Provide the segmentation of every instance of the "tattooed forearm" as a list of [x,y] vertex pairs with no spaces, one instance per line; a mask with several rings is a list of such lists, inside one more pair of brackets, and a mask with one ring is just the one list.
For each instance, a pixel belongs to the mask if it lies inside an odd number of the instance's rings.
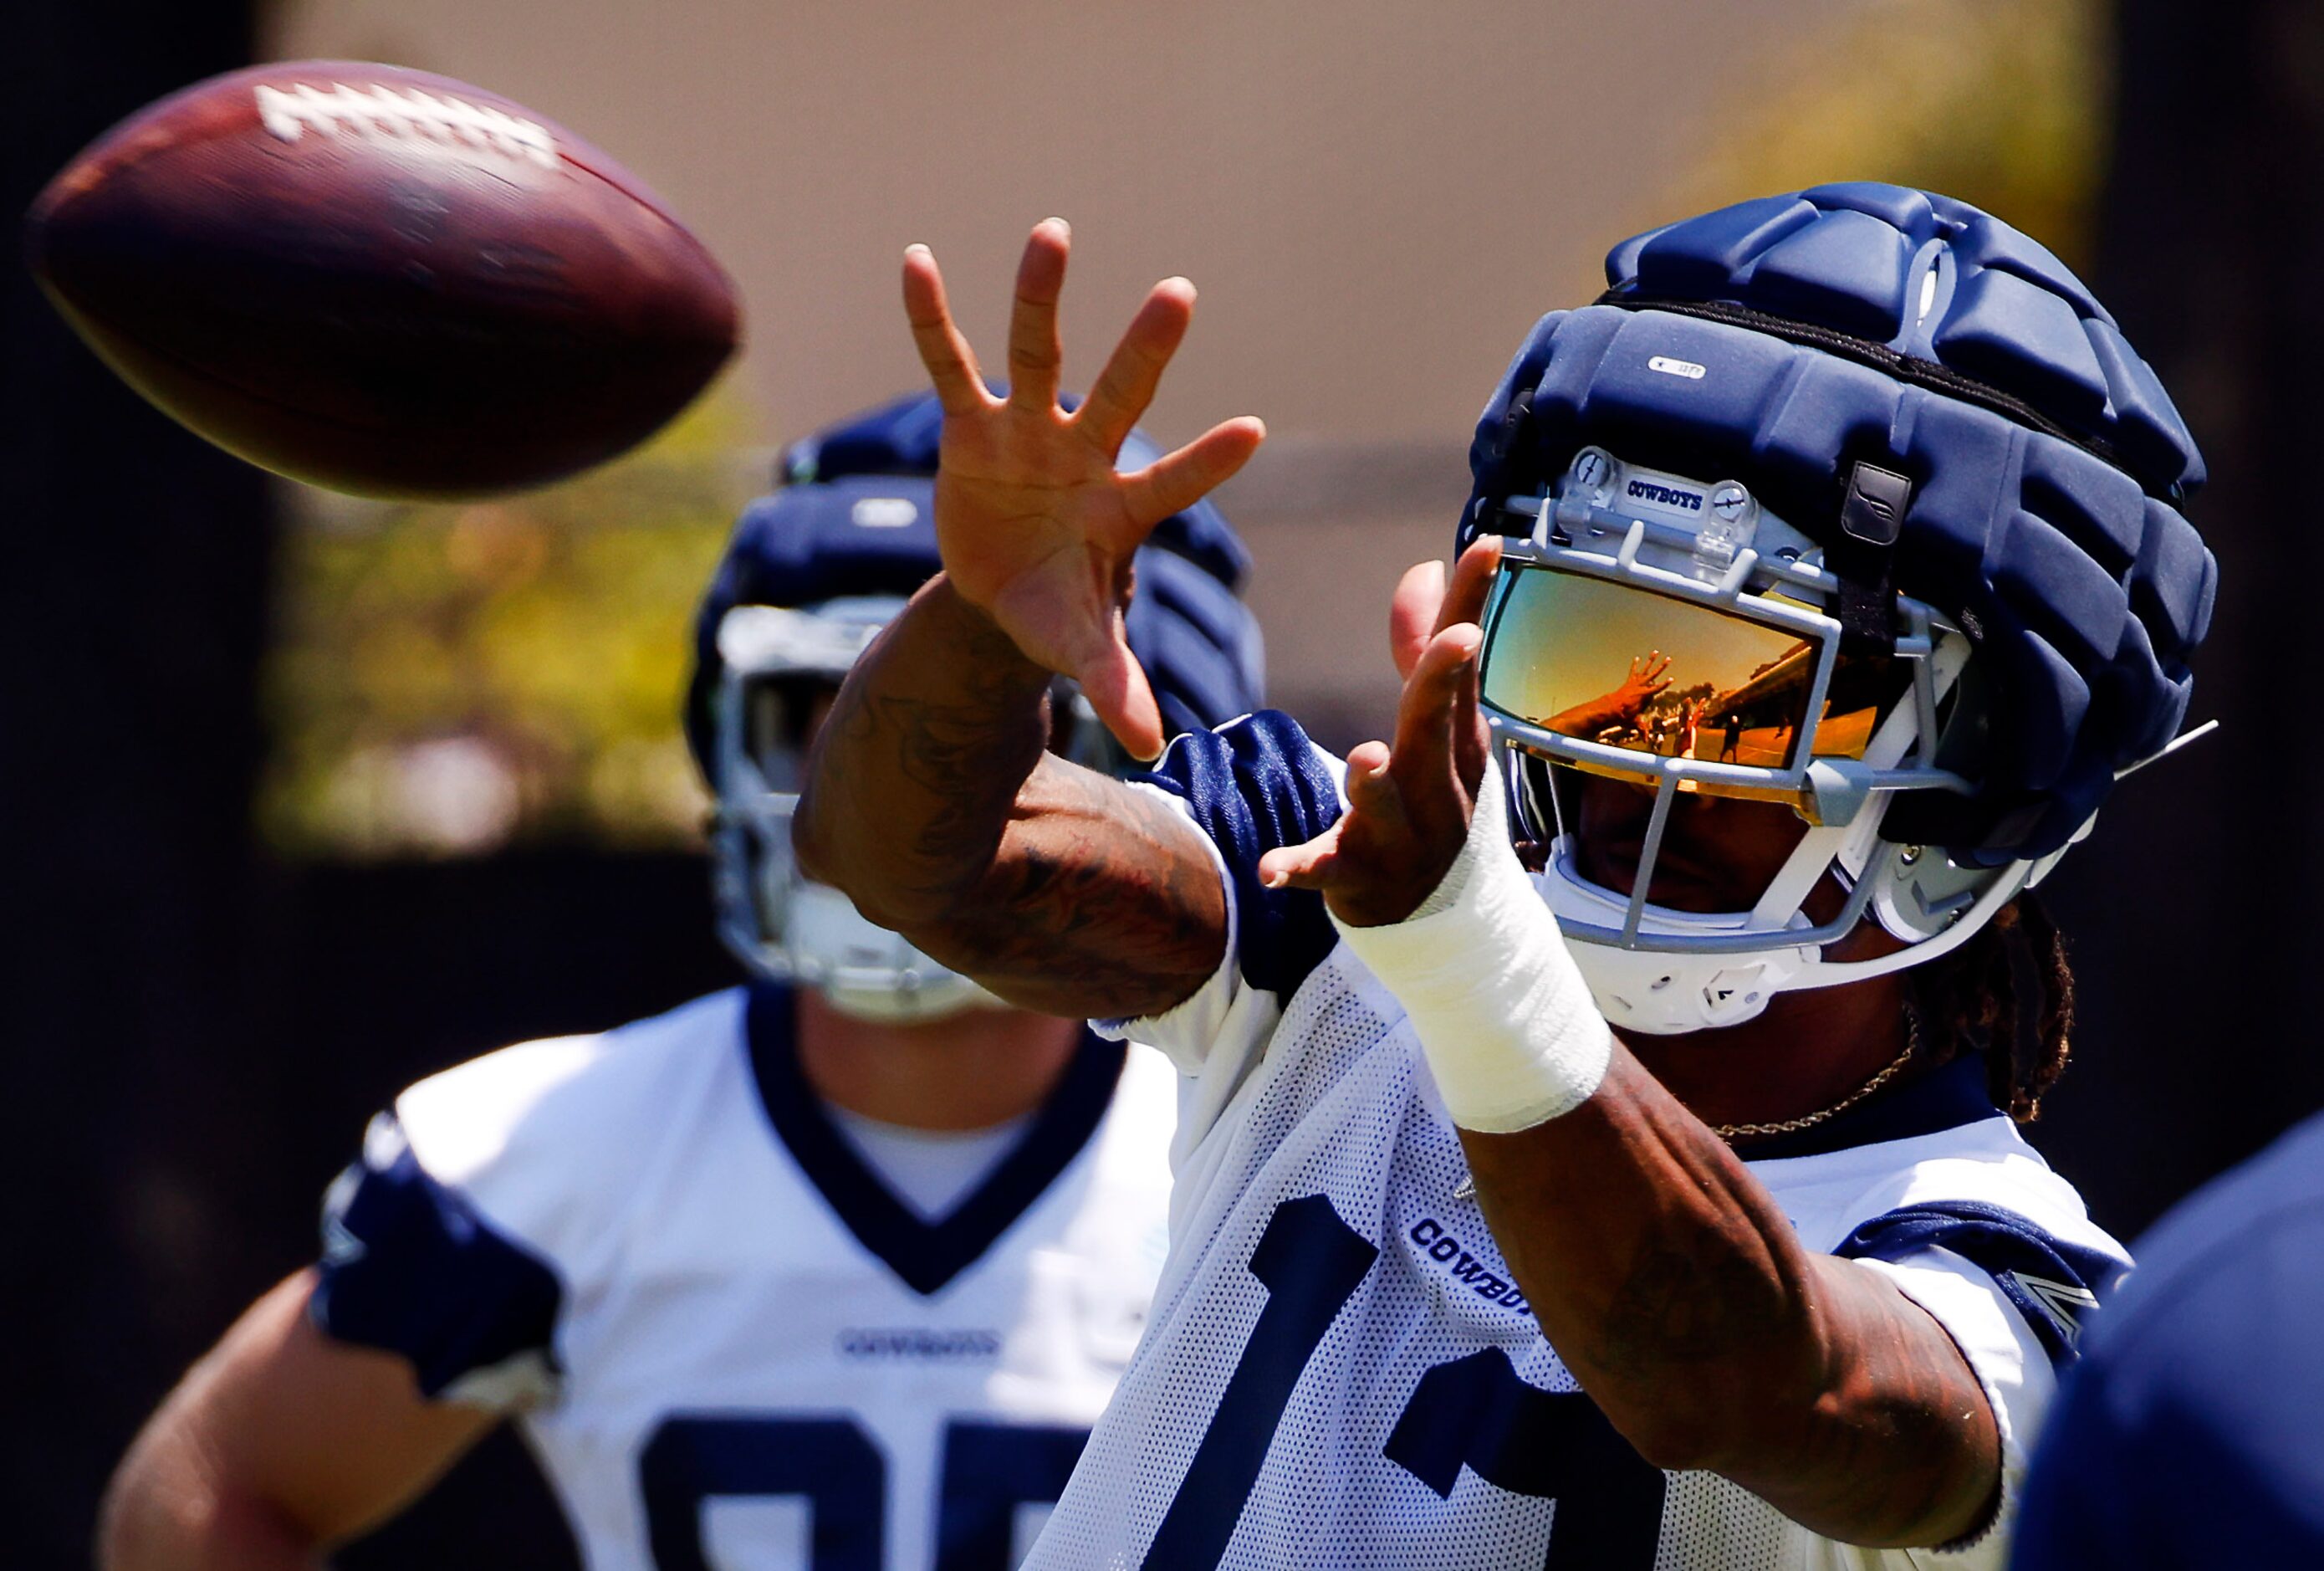
[[795,831],[802,864],[810,875],[844,890],[862,911],[1014,1003],[1059,1014],[1130,1015],[1151,1012],[1185,998],[1212,972],[1223,950],[1225,913],[1215,869],[1189,824],[1139,792],[1047,754],[1049,676],[939,579],[916,599],[854,666],[816,746]]
[[1945,1330],[1886,1278],[1862,1264],[1810,1252],[1757,1178],[1626,1051],[1618,1051],[1597,1095],[1572,1114],[1515,1135],[1462,1135],[1479,1198],[1499,1248],[1548,1338],[1607,1417],[1647,1458],[1666,1468],[1716,1470],[1821,1533],[1852,1543],[1932,1545],[1969,1532],[1988,1514],[1999,1477],[1998,1431],[1981,1386]]
[[[848,718],[850,744],[860,762],[848,778],[867,787],[856,800],[894,815],[886,831],[899,837],[891,873],[899,893],[928,896],[953,895],[972,885],[990,864],[1014,806],[1019,788],[1039,761],[1048,722],[1042,703],[1010,705],[1012,695],[997,682],[967,703],[946,705],[869,692]],[[888,790],[862,779],[863,770],[884,758],[891,762],[896,779]]]
[[[1619,1382],[1648,1400],[1667,1404],[1693,1372],[1693,1401],[1718,1401],[1736,1389],[1753,1392],[1740,1400],[1766,1410],[1742,1442],[1719,1457],[1720,1470],[1807,1520],[1847,1525],[1856,1538],[1927,1539],[1908,1529],[1929,1519],[1981,1521],[1994,1490],[1974,1461],[1993,1422],[1960,1353],[1926,1314],[1858,1265],[1825,1257],[1809,1258],[1800,1292],[1785,1292],[1755,1238],[1701,1231],[1684,1247],[1649,1248],[1613,1296],[1596,1342],[1574,1362],[1593,1391]],[[1751,1367],[1763,1383],[1734,1389],[1704,1371],[1723,1363]],[[1838,1331],[1835,1346],[1803,1359],[1802,1337],[1818,1320]]]
[[1582,1359],[1611,1377],[1636,1380],[1665,1377],[1672,1367],[1766,1352],[1773,1337],[1783,1329],[1787,1308],[1780,1281],[1773,1279],[1754,1240],[1737,1240],[1712,1230],[1699,1230],[1683,1244],[1668,1238],[1647,1244],[1613,1295],[1599,1328],[1599,1335]]
[[1051,1008],[1056,995],[1102,994],[1113,1002],[1111,1012],[1128,1015],[1156,1013],[1184,999],[1215,967],[1222,953],[1224,911],[1215,868],[1198,846],[1186,855],[1188,825],[1167,807],[1102,776],[1055,759],[1044,759],[1027,783],[989,879],[973,906],[986,918],[957,933],[961,959],[1036,1007]]
[[1047,674],[1024,659],[994,627],[964,605],[924,592],[858,661],[844,685],[811,754],[794,836],[798,852],[811,874],[845,890],[870,916],[890,926],[973,885],[991,859],[1018,788],[1041,756],[1047,735]]

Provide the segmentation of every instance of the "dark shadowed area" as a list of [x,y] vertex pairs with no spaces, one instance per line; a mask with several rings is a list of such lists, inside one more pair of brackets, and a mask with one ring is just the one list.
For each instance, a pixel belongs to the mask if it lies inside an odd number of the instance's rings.
[[[282,1059],[266,1028],[262,975],[276,892],[251,857],[248,800],[263,752],[256,698],[275,524],[264,477],[188,435],[144,405],[79,347],[10,250],[0,277],[0,477],[9,548],[0,593],[0,817],[8,826],[9,938],[0,948],[0,1030],[12,1090],[0,1107],[0,1214],[14,1262],[1,1302],[14,1354],[0,1374],[0,1407],[17,1417],[0,1443],[0,1531],[10,1563],[40,1567],[84,1565],[96,1490],[143,1408],[235,1309],[283,1244],[235,1224],[235,1196],[254,1193],[286,1120],[271,1069]],[[0,36],[0,210],[15,216],[71,153],[127,110],[189,79],[247,60],[251,21],[238,5],[32,2],[8,8]]]
[[2115,162],[2103,202],[2094,285],[2173,392],[2207,457],[2212,482],[2191,509],[2222,567],[2214,630],[2199,660],[2194,717],[2218,716],[2223,730],[2119,791],[2090,847],[2061,864],[2052,906],[2073,939],[2082,985],[2080,1065],[2036,1138],[2116,1231],[2139,1229],[2194,1183],[2249,1154],[2324,1100],[2324,1065],[2311,983],[2319,929],[2311,897],[2324,848],[2308,766],[2324,762],[2315,728],[2303,722],[2306,569],[2324,564],[2313,518],[2313,450],[2323,404],[2310,370],[2324,349],[2324,300],[2310,284],[2324,259],[2324,13],[2295,0],[2246,0],[2195,8],[2158,0],[2120,0],[2121,59]]

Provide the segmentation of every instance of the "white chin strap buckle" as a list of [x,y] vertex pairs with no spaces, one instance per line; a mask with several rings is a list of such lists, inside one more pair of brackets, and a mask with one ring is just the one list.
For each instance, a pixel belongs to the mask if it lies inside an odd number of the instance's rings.
[[[1582,881],[1565,857],[1553,857],[1550,867],[1533,875],[1536,890],[1567,929],[1568,946],[1597,1005],[1610,1023],[1634,1032],[1655,1035],[1678,1034],[1739,1024],[1759,1015],[1775,993],[1796,984],[1802,973],[1818,963],[1821,956],[1813,945],[1786,944],[1780,931],[1766,934],[1766,947],[1734,953],[1625,947],[1575,933],[1574,926],[1603,931],[1619,929],[1627,903],[1620,896]],[[1706,918],[1650,907],[1652,930],[1660,936],[1708,938],[1742,930],[1738,919]]]
[[840,1012],[859,1019],[885,1023],[936,1019],[971,1007],[999,1007],[1001,1002],[973,980],[944,967],[899,936],[863,919],[845,895],[832,888],[801,880],[793,884],[788,902],[784,946],[796,983],[816,989]]
[[1665,1035],[1737,1025],[1757,1017],[1796,970],[1791,953],[1713,956],[1622,949],[1575,939],[1569,947],[1594,999],[1610,1023],[1643,1034]]

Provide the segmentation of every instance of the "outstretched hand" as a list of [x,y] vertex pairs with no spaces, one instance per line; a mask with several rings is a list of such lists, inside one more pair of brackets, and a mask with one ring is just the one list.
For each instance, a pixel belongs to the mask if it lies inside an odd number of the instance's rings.
[[1183,277],[1158,282],[1137,312],[1081,407],[1069,414],[1057,404],[1062,356],[1057,310],[1070,243],[1066,224],[1052,217],[1034,227],[1020,261],[1009,337],[1007,398],[992,394],[949,310],[941,275],[927,246],[908,248],[902,275],[906,310],[919,352],[945,413],[936,488],[936,523],[942,561],[955,592],[992,617],[1030,661],[1076,679],[1099,717],[1136,758],[1156,757],[1164,741],[1158,707],[1123,634],[1135,550],[1157,523],[1192,504],[1238,470],[1263,441],[1265,427],[1253,417],[1228,420],[1139,471],[1119,475],[1113,466],[1121,445],[1149,402],[1191,320],[1195,291]]
[[1626,721],[1634,721],[1652,699],[1672,685],[1666,674],[1672,660],[1657,649],[1642,657],[1635,657],[1631,660],[1628,675],[1623,684],[1608,696],[1608,702]]
[[1298,846],[1281,847],[1262,856],[1259,871],[1268,886],[1319,889],[1334,915],[1352,927],[1382,925],[1405,919],[1441,883],[1466,839],[1471,814],[1485,776],[1490,742],[1479,704],[1480,619],[1500,553],[1500,540],[1489,536],[1471,545],[1456,563],[1448,589],[1442,568],[1427,563],[1406,572],[1391,603],[1390,650],[1405,679],[1394,745],[1368,741],[1349,753],[1346,778],[1349,809],[1323,834]]

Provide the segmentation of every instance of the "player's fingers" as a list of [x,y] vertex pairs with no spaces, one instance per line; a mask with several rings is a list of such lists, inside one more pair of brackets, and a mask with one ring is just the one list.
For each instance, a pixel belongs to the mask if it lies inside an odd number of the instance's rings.
[[1447,587],[1446,570],[1443,562],[1433,559],[1416,564],[1405,572],[1392,595],[1389,617],[1389,641],[1391,655],[1400,679],[1408,679],[1430,639]]
[[1279,847],[1262,855],[1257,868],[1263,886],[1273,889],[1293,888],[1323,889],[1331,883],[1337,870],[1341,823],[1335,822],[1319,836],[1298,846]]
[[1111,458],[1150,403],[1167,365],[1185,337],[1193,314],[1194,286],[1181,277],[1157,282],[1131,321],[1074,419],[1087,439]]
[[1366,834],[1397,840],[1408,834],[1408,824],[1400,790],[1391,772],[1392,754],[1386,744],[1372,741],[1350,753],[1343,784],[1350,804],[1349,818],[1361,825]]
[[1144,762],[1159,757],[1165,739],[1158,706],[1146,674],[1120,635],[1118,625],[1110,638],[1074,674],[1096,715],[1135,759]]
[[1122,477],[1124,503],[1138,523],[1148,527],[1189,507],[1243,467],[1265,439],[1265,425],[1255,417],[1244,416],[1225,421],[1146,468]]
[[907,248],[903,268],[903,291],[907,316],[921,359],[945,412],[961,415],[984,407],[991,401],[982,384],[973,352],[951,316],[941,275],[930,249],[922,244]]
[[1069,245],[1069,229],[1063,218],[1047,218],[1033,227],[1021,257],[1009,334],[1008,360],[1010,403],[1022,410],[1045,412],[1056,407],[1063,355],[1058,312]]
[[[1450,716],[1452,758],[1463,791],[1471,800],[1485,781],[1489,760],[1490,736],[1481,711],[1481,663],[1474,651],[1457,668],[1452,711]],[[1476,643],[1481,649],[1481,629]]]
[[1363,818],[1368,806],[1375,808],[1385,806],[1375,787],[1387,776],[1393,758],[1388,743],[1373,740],[1360,744],[1348,753],[1342,779],[1342,790],[1350,804],[1349,818]]
[[1490,584],[1499,564],[1503,541],[1499,535],[1486,535],[1472,543],[1455,562],[1450,583],[1437,613],[1435,629],[1439,633],[1462,623],[1480,623]]
[[1457,777],[1454,725],[1460,715],[1464,683],[1481,640],[1481,631],[1473,624],[1462,624],[1440,632],[1428,644],[1406,682],[1400,700],[1394,753],[1394,774],[1405,784],[1424,789]]

